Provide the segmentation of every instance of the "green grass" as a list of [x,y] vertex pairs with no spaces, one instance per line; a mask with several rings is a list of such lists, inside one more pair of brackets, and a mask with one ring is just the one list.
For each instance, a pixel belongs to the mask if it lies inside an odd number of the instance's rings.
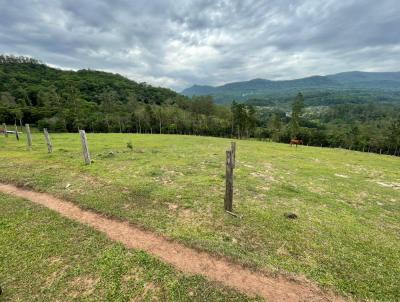
[[0,301],[194,301],[204,301],[210,299],[214,301],[250,301],[251,299],[215,284],[209,282],[198,276],[186,276],[144,252],[126,249],[122,245],[111,242],[102,234],[64,218],[51,211],[25,201],[0,194],[0,281],[3,291]]
[[[24,136],[19,143],[13,138],[0,138],[0,180],[30,187],[36,190],[45,191],[75,202],[83,207],[132,222],[194,247],[229,257],[233,260],[262,270],[287,272],[304,275],[324,287],[331,288],[339,293],[361,299],[392,301],[400,298],[400,286],[398,280],[400,273],[400,189],[400,158],[342,150],[310,147],[291,148],[287,145],[252,141],[238,141],[237,146],[237,168],[235,172],[234,210],[244,218],[238,219],[223,212],[225,150],[230,146],[230,140],[217,138],[165,135],[87,134],[94,164],[84,167],[78,134],[53,134],[54,154],[48,155],[42,134],[35,134],[33,151],[27,151]],[[283,216],[284,212],[296,212],[300,219],[290,220]],[[130,140],[133,144],[133,151],[126,147]]]

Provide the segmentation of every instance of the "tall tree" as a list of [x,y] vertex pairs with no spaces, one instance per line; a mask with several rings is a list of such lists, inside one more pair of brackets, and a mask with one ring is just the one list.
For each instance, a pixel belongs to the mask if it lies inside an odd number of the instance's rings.
[[270,126],[271,129],[272,127],[272,139],[277,142],[279,142],[282,128],[282,123],[278,114],[274,114],[271,121]]
[[292,138],[297,138],[300,132],[300,117],[302,113],[304,106],[304,98],[301,92],[299,92],[292,104],[291,126],[291,134]]

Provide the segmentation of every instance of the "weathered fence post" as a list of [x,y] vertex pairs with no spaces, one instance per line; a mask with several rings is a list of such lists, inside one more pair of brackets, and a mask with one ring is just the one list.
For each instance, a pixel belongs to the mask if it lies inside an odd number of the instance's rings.
[[18,128],[16,124],[15,125],[15,132],[16,138],[19,142],[19,139]]
[[44,128],[43,130],[46,142],[47,143],[48,153],[52,153],[52,144],[50,136],[48,132],[47,128]]
[[88,146],[86,134],[84,130],[79,130],[80,135],[81,139],[83,153],[84,159],[84,161],[86,165],[90,165],[91,164],[91,160]]
[[7,128],[5,123],[3,123],[3,125],[5,137],[8,137]]
[[227,211],[232,212],[233,198],[233,154],[231,150],[227,150],[226,153],[226,189],[225,194],[224,207],[225,211]]
[[236,142],[231,142],[231,149],[233,162],[232,163],[232,167],[235,168],[236,162]]
[[32,138],[30,130],[30,128],[29,124],[25,124],[26,131],[27,135],[27,140],[29,151],[32,147]]

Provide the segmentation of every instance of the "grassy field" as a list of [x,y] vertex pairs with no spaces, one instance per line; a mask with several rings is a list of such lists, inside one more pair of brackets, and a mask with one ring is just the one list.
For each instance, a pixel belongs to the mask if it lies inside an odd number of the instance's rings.
[[20,199],[13,198],[0,194],[0,282],[4,292],[0,297],[0,301],[194,301],[204,301],[208,299],[215,301],[250,301],[251,299],[209,282],[198,276],[187,277],[143,252],[129,250],[110,241],[101,234],[64,218],[50,211]]
[[[292,148],[286,145],[253,141],[237,141],[237,167],[235,171],[235,191],[234,210],[244,218],[238,219],[223,212],[225,150],[230,146],[230,140],[216,138],[166,135],[88,134],[89,145],[94,163],[89,166],[84,166],[78,134],[53,134],[54,153],[48,155],[42,134],[33,135],[34,148],[27,152],[25,136],[18,142],[12,137],[0,137],[0,181],[17,184],[53,194],[75,202],[82,207],[129,221],[194,247],[228,257],[237,262],[271,272],[285,272],[304,275],[322,286],[355,298],[388,301],[398,300],[400,296],[399,277],[400,271],[400,158],[341,150],[310,147]],[[287,212],[295,212],[300,218],[291,221],[283,216]],[[132,142],[133,150],[127,149],[127,142]]]

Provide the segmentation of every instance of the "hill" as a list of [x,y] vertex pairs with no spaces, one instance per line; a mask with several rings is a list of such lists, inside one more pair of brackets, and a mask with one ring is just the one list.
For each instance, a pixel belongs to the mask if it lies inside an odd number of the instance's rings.
[[[27,152],[25,133],[19,142],[12,137],[0,137],[0,182],[24,185],[31,189],[52,194],[75,203],[85,209],[132,224],[195,248],[228,258],[232,261],[258,270],[270,272],[269,276],[280,276],[280,272],[304,276],[321,286],[358,300],[375,301],[396,301],[400,292],[399,277],[400,245],[399,158],[337,149],[301,146],[293,149],[289,145],[247,140],[237,141],[233,210],[240,218],[225,213],[223,209],[224,198],[225,152],[230,146],[231,139],[193,136],[130,134],[87,134],[90,150],[94,164],[84,167],[79,134],[52,134],[54,152],[49,155],[42,133],[33,134],[33,148]],[[6,248],[0,250],[1,255],[20,250],[11,240],[22,238],[40,239],[42,244],[28,244],[30,253],[16,253],[32,265],[28,271],[44,273],[46,269],[34,270],[35,259],[47,259],[40,251],[45,248],[45,256],[59,250],[62,240],[55,235],[59,229],[53,227],[54,215],[43,214],[43,229],[35,223],[35,217],[21,207],[18,223],[10,224],[6,217],[15,217],[13,204],[21,204],[17,201],[2,202],[1,221],[0,240]],[[32,287],[22,272],[12,269],[18,262],[0,267],[0,279],[11,280],[6,276],[20,276],[10,286]],[[80,236],[86,233],[78,227],[73,231],[63,222],[70,251],[79,249],[70,238],[75,236],[83,248],[89,242]],[[117,266],[119,274],[108,274],[106,290],[118,279],[121,283],[118,291],[129,287],[121,274],[128,271]],[[90,244],[96,252],[80,253],[90,259],[95,254],[102,253],[95,239],[100,236],[93,236]],[[213,287],[192,283],[195,295],[207,288],[206,295],[213,291]],[[68,289],[70,275],[77,276],[84,273],[79,269],[61,279]],[[145,261],[151,272],[160,268],[159,263]],[[54,234],[52,242],[59,242],[53,247],[45,240],[47,234]],[[86,264],[74,256],[76,265],[83,269]],[[162,286],[164,278],[156,273],[157,286]],[[298,219],[287,219],[284,213],[296,213]],[[37,277],[37,289],[41,288],[40,280],[45,283],[48,278]],[[203,295],[199,301],[220,299]],[[169,284],[181,281],[168,275]],[[128,141],[133,141],[133,151],[125,147]],[[139,262],[130,264],[135,273]],[[34,229],[38,235],[28,236]],[[183,287],[181,297],[185,297],[186,292]],[[193,265],[194,261],[188,261],[186,265]]]
[[[229,109],[216,109],[212,101],[208,98],[195,98],[191,100],[184,96],[166,88],[154,87],[145,83],[139,83],[117,74],[99,71],[89,70],[68,71],[50,67],[35,59],[25,57],[5,56],[0,56],[0,121],[10,124],[17,123],[21,124],[28,123],[36,125],[40,128],[45,127],[52,131],[71,132],[80,129],[102,132],[158,132],[181,133],[185,131],[192,133],[205,134],[212,134],[210,128],[214,122],[219,124],[221,119]],[[209,118],[210,122],[198,122]]]
[[351,102],[350,99],[358,103],[362,103],[370,101],[400,101],[400,72],[365,72],[353,71],[324,76],[313,76],[299,79],[274,81],[263,79],[255,79],[248,81],[230,83],[219,86],[203,86],[195,85],[182,91],[183,94],[188,96],[199,95],[212,95],[216,102],[223,103],[228,102],[233,99],[244,102],[250,99],[256,99],[268,101],[274,100],[277,106],[284,106],[293,95],[298,91],[302,91],[305,96],[306,103],[310,105],[329,105],[333,103],[347,103],[342,98],[347,97],[347,102]]
[[79,97],[87,101],[92,101],[100,104],[102,93],[112,90],[120,101],[125,103],[134,98],[139,101],[147,103],[153,103],[162,104],[166,99],[177,97],[178,93],[166,88],[154,87],[145,83],[138,83],[120,75],[106,72],[91,70],[81,70],[75,71],[63,70],[50,67],[37,60],[23,57],[0,56],[0,92],[9,91],[14,97],[16,103],[21,102],[25,104],[38,105],[42,102],[43,94],[45,94],[50,90],[56,90],[61,95],[70,93],[71,89],[75,89],[79,93]]
[[367,72],[354,71],[350,72],[344,72],[326,76],[328,78],[343,85],[356,83],[354,84],[364,85],[364,87],[374,86],[381,87],[385,87],[379,85],[385,82],[389,82],[394,87],[399,87],[400,81],[400,72]]

